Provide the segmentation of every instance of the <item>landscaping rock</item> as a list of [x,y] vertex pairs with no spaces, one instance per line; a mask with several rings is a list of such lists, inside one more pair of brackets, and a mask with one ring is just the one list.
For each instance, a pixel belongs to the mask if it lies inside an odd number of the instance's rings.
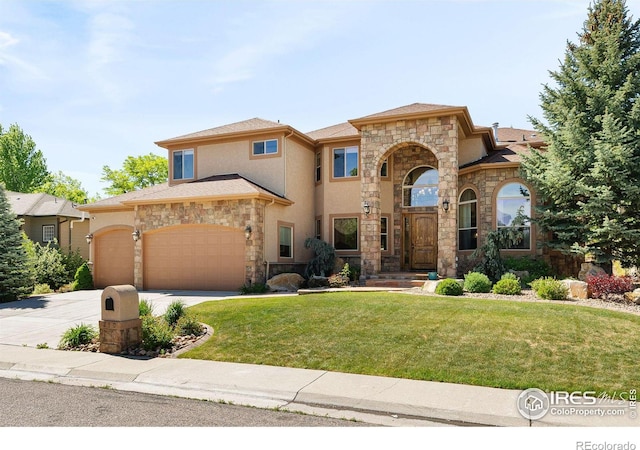
[[588,299],[589,297],[588,286],[586,282],[582,281],[569,279],[561,280],[561,282],[569,289],[568,297],[574,299]]
[[600,267],[592,263],[587,262],[581,264],[581,269],[578,275],[578,279],[585,282],[588,276],[598,276],[607,275],[606,271]]
[[441,280],[427,280],[429,281],[425,281],[424,286],[423,284],[422,290],[427,293],[435,293],[437,285],[439,284]]
[[304,282],[304,278],[300,275],[296,273],[283,273],[273,277],[267,281],[267,284],[272,291],[277,292],[287,292],[291,291],[294,292],[298,290],[302,286]]
[[632,292],[625,293],[624,296],[627,301],[640,305],[640,288],[636,289]]

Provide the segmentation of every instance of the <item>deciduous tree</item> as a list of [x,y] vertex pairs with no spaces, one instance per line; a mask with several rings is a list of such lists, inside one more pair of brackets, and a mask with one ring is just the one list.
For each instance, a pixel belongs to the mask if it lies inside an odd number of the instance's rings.
[[104,189],[108,195],[118,195],[162,183],[167,181],[168,177],[168,163],[166,158],[151,153],[147,155],[135,156],[128,156],[124,162],[122,169],[114,170],[107,166],[103,166],[103,175],[102,180],[111,183],[110,186]]

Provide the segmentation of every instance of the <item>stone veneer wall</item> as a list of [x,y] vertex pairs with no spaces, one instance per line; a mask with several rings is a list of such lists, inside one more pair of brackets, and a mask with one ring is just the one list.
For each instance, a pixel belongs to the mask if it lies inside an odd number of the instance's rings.
[[[425,153],[431,152],[436,157],[439,174],[439,195],[441,199],[447,198],[451,202],[448,214],[438,207],[438,272],[444,276],[455,276],[455,262],[457,245],[458,149],[457,117],[453,116],[410,120],[400,120],[387,123],[369,124],[361,126],[361,143],[360,156],[362,180],[361,185],[362,201],[369,201],[372,213],[362,218],[361,235],[361,254],[363,270],[367,276],[380,273],[382,257],[380,247],[380,184],[379,169],[382,160],[388,157],[396,151],[410,146],[422,148]],[[396,238],[396,216],[394,212],[394,241]],[[398,176],[404,178],[402,174],[398,171]],[[394,166],[394,174],[398,170]]]
[[[264,235],[263,231],[265,202],[261,200],[250,199],[232,200],[176,203],[136,206],[134,225],[143,233],[150,231],[170,226],[193,224],[206,224],[224,226],[243,230],[247,225],[251,225],[252,229],[251,237],[247,242],[245,250],[245,278],[253,283],[264,281],[265,276],[264,257]],[[135,248],[134,284],[139,289],[143,287],[143,271],[142,246],[138,244]]]

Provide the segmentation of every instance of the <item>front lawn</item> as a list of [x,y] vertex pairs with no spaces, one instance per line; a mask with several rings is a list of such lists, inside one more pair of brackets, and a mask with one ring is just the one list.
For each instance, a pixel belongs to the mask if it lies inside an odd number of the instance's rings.
[[549,390],[594,390],[598,392],[619,392],[638,387],[640,378],[638,356],[640,341],[640,316],[572,305],[458,298],[427,297],[397,293],[367,293],[346,292],[284,297],[245,298],[203,303],[188,309],[213,328],[215,333],[207,343],[186,353],[181,357],[312,369],[519,389],[534,387]]

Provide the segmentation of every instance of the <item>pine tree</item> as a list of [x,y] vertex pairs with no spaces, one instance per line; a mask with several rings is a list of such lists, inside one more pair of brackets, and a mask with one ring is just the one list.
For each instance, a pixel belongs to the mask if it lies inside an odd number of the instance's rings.
[[27,254],[23,246],[23,240],[19,221],[13,212],[5,194],[4,186],[0,183],[0,302],[13,301],[32,292],[33,288],[33,281],[29,267]]
[[632,21],[624,0],[598,0],[591,5],[577,45],[568,41],[564,60],[558,70],[549,72],[555,86],[544,85],[540,97],[545,123],[535,117],[530,119],[536,130],[545,136],[547,147],[524,158],[521,169],[523,175],[535,188],[543,205],[537,208],[536,221],[544,231],[551,232],[549,246],[562,252],[590,255],[596,263],[609,267],[614,259],[626,266],[637,265],[640,261],[640,21]]

